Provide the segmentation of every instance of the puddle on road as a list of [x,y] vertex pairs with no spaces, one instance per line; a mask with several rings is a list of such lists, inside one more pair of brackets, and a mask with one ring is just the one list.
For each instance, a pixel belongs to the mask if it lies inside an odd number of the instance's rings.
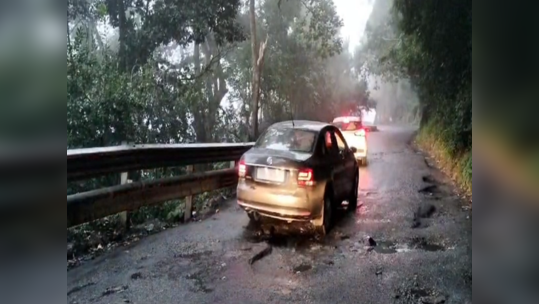
[[432,252],[445,251],[446,249],[445,247],[437,244],[431,243],[421,238],[417,238],[406,244],[398,244],[393,242],[387,241],[377,241],[376,246],[371,247],[369,251],[373,251],[380,254],[389,254],[402,253],[419,250],[424,251]]
[[396,244],[395,244],[391,242],[387,242],[381,241],[382,242],[377,242],[376,246],[371,249],[374,251],[381,254],[393,254],[398,252]]
[[417,289],[412,289],[410,290],[410,294],[415,298],[417,299],[429,296],[429,292],[427,290],[416,288]]
[[265,221],[255,226],[248,226],[244,229],[242,238],[249,243],[260,243],[264,242],[274,247],[294,250],[295,251],[302,251],[319,249],[322,247],[334,247],[336,242],[342,239],[338,238],[332,237],[333,233],[325,237],[320,238],[316,237],[312,229],[309,224],[299,223],[288,223],[269,219],[265,219]]
[[446,249],[445,247],[437,244],[431,243],[426,240],[423,238],[417,238],[415,239],[414,239],[410,242],[410,246],[415,249],[420,250],[432,252],[443,251],[447,250]]

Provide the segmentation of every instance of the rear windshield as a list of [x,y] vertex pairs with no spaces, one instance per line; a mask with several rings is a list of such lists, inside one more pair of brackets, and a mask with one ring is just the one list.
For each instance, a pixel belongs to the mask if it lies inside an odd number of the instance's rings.
[[317,133],[312,131],[289,128],[270,128],[259,138],[254,147],[276,150],[311,153],[313,151]]
[[336,122],[332,124],[342,131],[355,131],[361,129],[361,123],[359,122],[351,122],[347,123],[341,122]]

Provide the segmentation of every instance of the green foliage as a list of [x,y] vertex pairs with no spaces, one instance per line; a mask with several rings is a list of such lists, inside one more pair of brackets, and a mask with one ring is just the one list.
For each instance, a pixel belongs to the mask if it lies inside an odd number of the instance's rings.
[[453,151],[454,148],[448,140],[442,134],[446,133],[442,126],[435,121],[433,119],[421,128],[416,138],[419,147],[428,152],[437,162],[443,171],[447,174],[468,194],[472,194],[472,150],[466,150],[457,152]]
[[472,153],[468,151],[462,159],[463,164],[461,166],[463,169],[462,175],[465,188],[470,189],[472,188]]
[[[333,1],[311,1],[291,0],[278,2],[269,0],[261,3],[257,16],[258,24],[258,36],[264,39],[267,34],[268,40],[262,73],[261,94],[261,129],[277,121],[292,119],[308,119],[328,121],[343,111],[354,110],[368,101],[367,86],[360,82],[352,69],[351,58],[348,53],[343,53],[343,43],[338,35],[342,22],[336,13]],[[245,41],[227,58],[231,67],[228,83],[233,89],[229,98],[242,105],[240,117],[248,117],[250,110],[248,102],[250,100],[251,64],[250,43]],[[239,17],[246,23],[247,15]]]
[[378,0],[376,6],[391,13],[391,17],[381,18],[384,22],[376,23],[369,28],[370,36],[368,50],[376,60],[371,61],[372,72],[386,76],[409,78],[420,99],[422,114],[421,126],[432,122],[439,127],[441,139],[447,144],[448,152],[453,156],[471,150],[472,144],[472,78],[472,26],[471,17],[472,11],[471,0],[441,1],[417,0],[395,0],[393,8],[389,11],[391,0]]

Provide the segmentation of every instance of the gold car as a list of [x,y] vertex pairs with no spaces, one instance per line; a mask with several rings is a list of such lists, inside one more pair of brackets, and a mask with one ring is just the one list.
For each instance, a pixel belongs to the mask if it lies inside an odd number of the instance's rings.
[[274,124],[263,133],[253,147],[243,155],[238,164],[239,179],[237,189],[238,204],[246,211],[252,220],[257,220],[261,217],[269,217],[289,222],[296,221],[310,222],[319,233],[324,234],[330,229],[333,223],[333,211],[347,200],[349,210],[355,210],[357,206],[359,171],[354,148],[350,149],[339,129],[332,125],[320,122],[306,121],[287,121]]

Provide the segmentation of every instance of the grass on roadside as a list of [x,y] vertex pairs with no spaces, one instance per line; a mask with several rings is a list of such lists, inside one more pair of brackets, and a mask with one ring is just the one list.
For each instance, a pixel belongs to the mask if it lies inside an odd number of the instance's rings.
[[451,178],[456,184],[460,188],[464,191],[466,195],[471,196],[472,194],[472,151],[461,153],[456,156],[452,156],[449,152],[448,145],[439,137],[440,131],[431,125],[425,127],[420,129],[416,138],[416,143],[418,147],[429,154],[438,164],[441,170]]

